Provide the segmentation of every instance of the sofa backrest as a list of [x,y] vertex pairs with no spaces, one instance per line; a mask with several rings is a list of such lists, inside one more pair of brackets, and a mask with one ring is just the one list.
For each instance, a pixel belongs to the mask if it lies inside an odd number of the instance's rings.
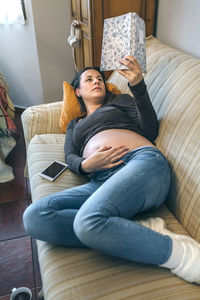
[[[159,135],[156,141],[157,146],[166,156],[170,164],[172,172],[172,182],[167,201],[168,206],[190,234],[200,242],[200,60],[163,44],[152,36],[147,38],[146,42],[147,52],[147,73],[144,77],[154,107],[157,113],[160,124],[160,128]],[[126,80],[116,72],[114,72],[108,82],[116,84],[124,93],[129,92]]]

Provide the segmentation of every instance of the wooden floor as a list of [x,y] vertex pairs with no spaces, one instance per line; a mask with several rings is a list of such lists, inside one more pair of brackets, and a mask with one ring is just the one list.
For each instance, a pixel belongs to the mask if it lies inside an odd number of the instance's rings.
[[33,300],[38,300],[37,294],[41,289],[42,286],[37,255],[36,242],[27,235],[23,227],[22,216],[25,209],[31,202],[30,190],[28,180],[24,176],[24,169],[26,153],[24,140],[20,116],[22,111],[18,109],[16,110],[15,123],[20,132],[20,136],[15,147],[8,156],[6,162],[13,168],[15,179],[7,183],[0,183],[0,300],[9,300],[12,289],[16,287],[27,287],[31,289],[33,296]]

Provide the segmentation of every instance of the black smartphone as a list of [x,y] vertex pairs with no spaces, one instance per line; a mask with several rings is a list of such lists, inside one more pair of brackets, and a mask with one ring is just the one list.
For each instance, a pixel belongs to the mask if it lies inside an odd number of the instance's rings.
[[45,170],[40,173],[40,177],[41,176],[46,179],[53,182],[56,178],[62,174],[68,167],[68,165],[62,162],[58,161],[53,161]]

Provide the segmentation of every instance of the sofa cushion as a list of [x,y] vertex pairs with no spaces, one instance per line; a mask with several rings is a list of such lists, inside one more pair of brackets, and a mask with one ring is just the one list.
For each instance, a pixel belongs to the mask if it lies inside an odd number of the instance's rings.
[[[38,247],[40,266],[41,267],[44,295],[46,300],[64,300],[62,299],[87,300],[99,299],[104,300],[147,300],[171,300],[185,300],[198,299],[199,295],[199,286],[188,283],[170,273],[169,270],[150,265],[135,263],[102,254],[90,249],[84,249],[60,247],[55,245],[38,241],[37,243]],[[158,211],[153,215],[160,215],[167,218],[167,221],[172,224],[176,232],[182,233],[184,231],[168,210]]]
[[46,168],[47,168],[52,161],[57,160],[65,162],[64,153],[64,148],[65,134],[45,134],[43,135],[36,135],[30,142],[27,154],[28,168],[30,183],[31,193],[32,197],[32,201],[36,201],[46,195],[62,190],[69,188],[76,185],[79,185],[88,181],[88,179],[81,176],[75,174],[68,169],[61,174],[53,183],[43,178],[39,174]]
[[[185,282],[179,278],[171,274],[168,270],[149,265],[139,264],[105,255],[90,249],[82,249],[62,247],[39,241],[37,240],[39,261],[40,265],[43,284],[44,295],[46,300],[81,299],[87,300],[100,299],[108,300],[113,299],[132,299],[136,300],[145,299],[181,299],[190,300],[192,295],[197,295],[199,292],[199,287]],[[49,194],[87,182],[87,179],[73,173],[68,169],[54,182],[48,181],[40,177],[39,173],[48,166],[51,161],[58,159],[64,162],[64,148],[65,135],[61,134],[45,134],[43,135],[37,135],[31,140],[28,151],[28,157],[29,175],[31,186],[32,196],[32,200],[35,201]],[[164,218],[171,229],[178,233],[186,233],[184,229],[178,222],[166,206],[162,206],[159,210],[152,211],[151,214],[147,213],[137,217],[142,219],[149,216],[159,216]],[[163,298],[166,293],[167,298]]]
[[[193,237],[200,241],[200,153],[199,149],[200,143],[200,60],[196,58],[165,45],[152,36],[146,39],[147,53],[147,72],[145,79],[153,105],[157,113],[160,124],[160,128],[159,135],[156,141],[157,146],[166,156],[171,166],[172,176],[172,182],[167,202],[169,207],[180,221]],[[123,79],[117,72],[114,72],[109,81],[115,83],[123,92],[128,92],[127,81]]]

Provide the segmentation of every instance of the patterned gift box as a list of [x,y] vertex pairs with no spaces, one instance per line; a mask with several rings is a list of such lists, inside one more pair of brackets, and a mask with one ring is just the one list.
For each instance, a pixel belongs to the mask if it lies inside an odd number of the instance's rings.
[[113,70],[120,69],[127,69],[123,65],[118,62],[118,59],[123,58],[127,55],[134,56],[140,64],[142,69],[142,72],[146,72],[146,58],[145,35],[145,23],[143,19],[139,17],[137,13],[133,12],[132,12],[116,17],[105,19],[104,22],[104,28],[102,46],[101,62],[100,69],[103,71]]

